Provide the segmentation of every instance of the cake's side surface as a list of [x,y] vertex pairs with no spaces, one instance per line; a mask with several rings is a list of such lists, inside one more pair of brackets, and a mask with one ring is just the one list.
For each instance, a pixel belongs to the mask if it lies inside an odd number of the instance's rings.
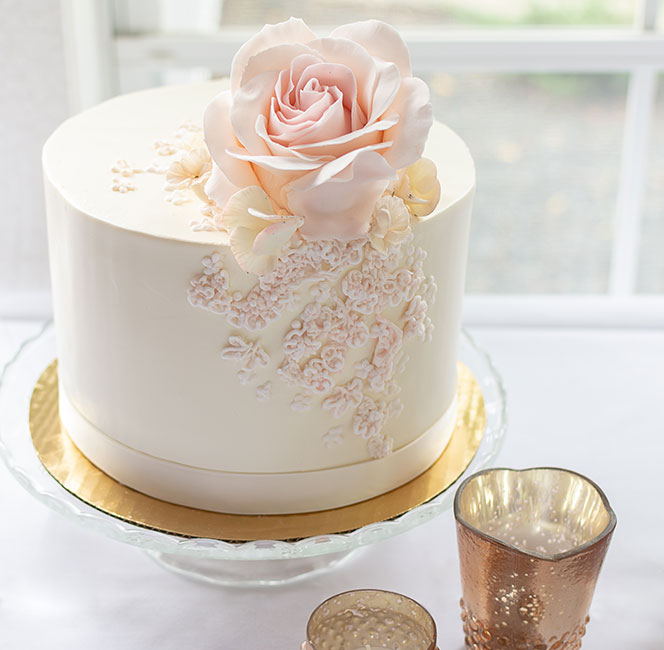
[[[178,150],[178,141],[195,142],[205,104],[220,90],[216,83],[185,88],[158,89],[121,97],[67,121],[45,145],[44,162],[52,280],[58,343],[61,417],[72,439],[93,462],[120,481],[157,497],[196,507],[249,514],[318,510],[365,499],[400,485],[425,470],[443,450],[453,427],[457,344],[474,173],[471,157],[461,140],[442,124],[432,128],[425,155],[435,161],[443,186],[437,208],[426,218],[406,217],[407,228],[394,228],[401,199],[387,192],[373,215],[377,223],[381,204],[389,227],[339,239],[298,236],[303,221],[283,215],[271,219],[284,248],[252,273],[245,268],[258,260],[238,257],[238,229],[190,228],[190,222],[201,220],[193,183],[176,185],[192,165],[205,166],[195,143]],[[94,169],[81,173],[81,161],[90,155],[90,142],[94,142]],[[148,159],[154,141],[165,165],[160,169]],[[239,196],[256,201],[256,192],[250,189]],[[260,254],[269,243],[252,246]],[[266,208],[247,217],[257,220]]]

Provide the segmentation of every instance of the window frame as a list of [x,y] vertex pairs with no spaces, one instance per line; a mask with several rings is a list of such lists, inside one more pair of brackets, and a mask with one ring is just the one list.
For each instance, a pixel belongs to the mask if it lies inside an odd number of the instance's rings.
[[[658,74],[664,71],[664,35],[657,32],[659,0],[639,0],[632,29],[602,28],[525,28],[401,29],[410,50],[414,69],[421,71],[469,72],[627,72],[629,77],[607,293],[590,295],[472,294],[465,297],[464,321],[471,325],[529,326],[664,327],[664,294],[635,294],[643,208],[647,177],[648,147],[655,105]],[[186,35],[145,33],[115,34],[112,1],[61,0],[72,113],[117,94],[119,69],[147,70],[156,67],[207,67],[214,60],[216,69],[229,69],[236,50],[253,34],[252,30],[228,28],[212,33]],[[214,13],[218,1],[206,0],[200,9],[208,16]],[[131,20],[131,3],[120,3],[120,8]]]

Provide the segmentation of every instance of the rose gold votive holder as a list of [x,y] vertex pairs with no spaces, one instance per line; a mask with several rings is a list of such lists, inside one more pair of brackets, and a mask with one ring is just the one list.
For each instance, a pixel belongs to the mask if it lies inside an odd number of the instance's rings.
[[398,593],[372,589],[349,591],[335,595],[320,604],[310,616],[307,626],[307,639],[300,650],[436,650],[436,627],[433,619],[427,610],[414,600]]
[[461,604],[466,647],[475,650],[575,650],[580,648],[589,618],[588,613],[598,575],[616,523],[616,517],[606,497],[596,484],[578,473],[556,468],[535,468],[526,470],[492,469],[477,473],[463,482],[456,493],[454,505],[460,560],[463,598]]

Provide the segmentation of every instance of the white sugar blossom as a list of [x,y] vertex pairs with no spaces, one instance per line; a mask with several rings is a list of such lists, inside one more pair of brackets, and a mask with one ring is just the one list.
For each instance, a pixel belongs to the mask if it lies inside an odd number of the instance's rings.
[[310,410],[312,407],[312,396],[305,394],[299,393],[296,394],[291,402],[290,407],[292,410],[302,412]]
[[260,385],[256,387],[256,396],[257,400],[262,401],[268,401],[271,397],[272,385],[270,381],[267,381]]
[[258,367],[266,367],[269,362],[269,356],[260,345],[258,342],[254,342],[246,341],[239,336],[230,336],[227,344],[222,350],[221,355],[223,359],[236,361],[242,363],[242,370],[252,371]]
[[204,148],[199,148],[184,153],[179,159],[170,164],[166,172],[167,190],[171,191],[173,190],[191,187],[193,183],[203,178],[208,175],[211,169],[211,163],[208,151]]
[[380,435],[373,435],[368,441],[367,446],[369,454],[372,458],[377,459],[383,458],[392,453],[393,445],[393,439],[379,434]]
[[362,381],[357,376],[349,382],[334,389],[329,397],[324,400],[322,404],[323,408],[330,411],[335,418],[339,418],[343,416],[349,408],[354,408],[358,406],[362,400],[363,396],[362,387]]
[[388,250],[405,242],[411,234],[410,223],[410,214],[402,199],[394,196],[384,196],[377,201],[374,209],[371,226],[368,236],[373,247],[382,254],[386,255]]
[[331,428],[328,432],[323,435],[323,441],[324,445],[328,448],[342,444],[343,440],[343,434],[342,436],[343,426],[336,426]]
[[112,190],[119,193],[123,194],[136,189],[135,185],[131,182],[125,177],[114,177],[112,184]]

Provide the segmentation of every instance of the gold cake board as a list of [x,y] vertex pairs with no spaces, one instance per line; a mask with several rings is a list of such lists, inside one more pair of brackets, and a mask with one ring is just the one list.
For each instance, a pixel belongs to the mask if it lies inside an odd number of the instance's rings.
[[400,487],[371,499],[344,507],[317,512],[280,515],[241,515],[211,512],[170,503],[145,495],[117,482],[87,460],[66,434],[59,417],[57,363],[56,359],[44,371],[35,385],[30,402],[29,422],[32,440],[40,461],[51,476],[68,491],[89,505],[103,512],[136,525],[184,537],[209,538],[232,542],[240,542],[266,539],[291,541],[313,536],[349,532],[370,524],[394,518],[432,499],[450,487],[468,467],[480,444],[485,429],[486,417],[481,389],[471,372],[463,363],[458,364],[457,414],[454,430],[449,443],[439,458],[427,471]]

